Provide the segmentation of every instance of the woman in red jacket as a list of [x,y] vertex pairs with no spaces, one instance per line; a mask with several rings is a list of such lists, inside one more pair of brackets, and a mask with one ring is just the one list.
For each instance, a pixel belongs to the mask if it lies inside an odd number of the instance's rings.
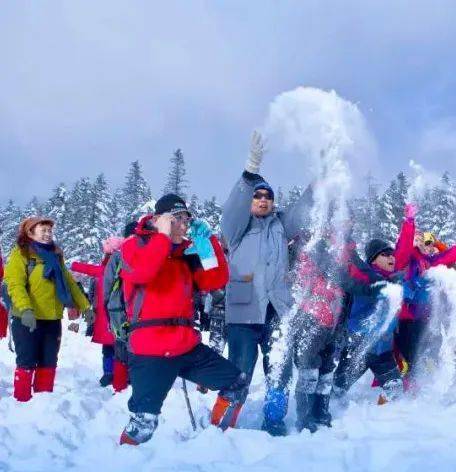
[[102,345],[103,365],[103,375],[100,380],[100,385],[104,387],[113,384],[115,391],[120,391],[126,388],[126,366],[122,365],[117,365],[121,362],[115,358],[115,351],[114,349],[115,339],[110,329],[109,322],[104,303],[103,282],[104,278],[105,268],[112,254],[120,249],[124,239],[119,237],[109,237],[103,244],[104,257],[100,265],[78,262],[73,262],[70,270],[95,278],[95,286],[94,299],[92,302],[95,312],[95,316],[93,330],[92,342]]
[[[191,216],[184,201],[176,195],[168,194],[157,201],[152,222],[156,230],[146,242],[138,237],[127,239],[121,248],[123,267],[121,273],[129,321],[129,370],[132,394],[128,404],[132,416],[121,436],[120,443],[135,445],[148,441],[155,431],[162,405],[175,380],[178,376],[213,390],[221,390],[221,395],[230,403],[221,422],[222,428],[232,423],[233,414],[246,395],[246,377],[231,363],[202,343],[200,333],[194,328],[193,321],[194,314],[193,299],[194,289],[209,291],[224,287],[228,280],[228,266],[217,238],[213,235],[205,222],[192,222],[193,240],[184,239],[190,224]],[[204,267],[204,262],[209,260],[211,265]],[[213,258],[207,258],[208,252],[212,252]]]

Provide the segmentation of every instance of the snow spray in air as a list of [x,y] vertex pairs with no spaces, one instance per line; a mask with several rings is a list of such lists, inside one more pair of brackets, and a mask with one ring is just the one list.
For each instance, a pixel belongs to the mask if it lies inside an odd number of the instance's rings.
[[[298,153],[302,158],[302,181],[313,181],[313,204],[309,217],[309,228],[304,228],[308,236],[302,250],[309,254],[324,235],[331,234],[330,250],[336,258],[343,245],[349,213],[346,200],[352,190],[353,178],[361,169],[365,170],[370,161],[375,159],[375,145],[364,118],[358,106],[338,96],[336,92],[307,87],[300,87],[294,90],[283,93],[276,97],[271,104],[264,131],[269,141],[278,142],[282,149]],[[282,366],[287,353],[293,324],[292,320],[297,316],[301,300],[308,295],[296,284],[294,288],[295,304],[288,317],[284,319],[281,328],[281,335],[277,335],[271,354],[272,365]]]

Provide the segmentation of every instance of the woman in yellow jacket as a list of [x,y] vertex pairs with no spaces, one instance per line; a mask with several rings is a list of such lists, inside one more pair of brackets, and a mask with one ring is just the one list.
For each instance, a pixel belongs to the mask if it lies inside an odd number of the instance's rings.
[[47,218],[29,217],[20,223],[17,244],[12,250],[5,268],[5,280],[11,301],[12,323],[12,333],[16,350],[16,367],[14,379],[14,397],[19,401],[27,401],[31,399],[32,383],[34,392],[53,391],[54,381],[62,331],[61,323],[64,307],[76,307],[84,313],[87,319],[93,316],[88,301],[64,265],[63,254],[53,241],[53,221]]

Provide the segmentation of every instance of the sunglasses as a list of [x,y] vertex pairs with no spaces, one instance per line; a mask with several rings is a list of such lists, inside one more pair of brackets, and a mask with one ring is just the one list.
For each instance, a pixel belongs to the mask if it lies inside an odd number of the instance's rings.
[[424,241],[424,245],[426,246],[430,246],[434,244],[434,241],[429,240],[425,240],[427,241]]
[[183,224],[190,225],[192,221],[192,217],[191,219],[188,215],[181,215],[177,214],[179,215],[173,215],[174,220],[178,223]]
[[389,250],[385,250],[380,253],[380,255],[384,257],[388,257],[393,256],[394,252],[395,251]]
[[264,199],[269,200],[273,200],[273,199],[272,195],[268,192],[260,192],[258,191],[254,193],[253,198],[256,200],[260,200],[264,198]]

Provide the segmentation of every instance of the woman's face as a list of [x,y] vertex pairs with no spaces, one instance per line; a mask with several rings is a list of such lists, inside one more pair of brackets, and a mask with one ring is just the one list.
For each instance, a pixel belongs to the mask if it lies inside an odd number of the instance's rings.
[[49,244],[53,242],[53,227],[47,224],[38,224],[32,228],[28,235],[32,240],[41,243],[45,244]]
[[432,244],[425,244],[423,234],[424,233],[418,232],[416,234],[415,232],[414,246],[418,248],[421,253],[426,255],[430,255],[434,253],[434,245]]

